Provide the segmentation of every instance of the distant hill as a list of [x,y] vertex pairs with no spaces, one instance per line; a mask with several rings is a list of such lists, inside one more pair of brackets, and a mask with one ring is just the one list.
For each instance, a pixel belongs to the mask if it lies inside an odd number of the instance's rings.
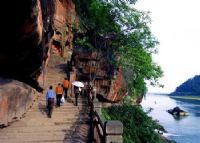
[[200,97],[200,75],[197,75],[195,76],[194,77],[189,79],[176,88],[176,90],[169,95],[199,95]]

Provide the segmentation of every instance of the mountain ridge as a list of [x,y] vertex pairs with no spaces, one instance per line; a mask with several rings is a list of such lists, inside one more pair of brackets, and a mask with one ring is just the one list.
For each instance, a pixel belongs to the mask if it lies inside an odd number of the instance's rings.
[[177,87],[174,92],[170,93],[170,95],[177,95],[181,96],[180,95],[184,96],[188,95],[186,96],[200,96],[200,75],[196,75],[193,77],[188,79]]

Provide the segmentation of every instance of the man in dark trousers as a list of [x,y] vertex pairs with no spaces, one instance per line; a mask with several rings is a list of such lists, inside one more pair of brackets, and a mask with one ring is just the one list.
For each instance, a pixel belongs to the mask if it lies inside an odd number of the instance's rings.
[[54,91],[53,90],[53,86],[50,86],[49,89],[46,94],[46,101],[47,105],[48,113],[47,113],[49,118],[51,118],[54,104],[54,102],[56,95]]
[[78,106],[78,96],[80,95],[81,89],[80,87],[74,86],[74,90],[75,98],[75,106]]

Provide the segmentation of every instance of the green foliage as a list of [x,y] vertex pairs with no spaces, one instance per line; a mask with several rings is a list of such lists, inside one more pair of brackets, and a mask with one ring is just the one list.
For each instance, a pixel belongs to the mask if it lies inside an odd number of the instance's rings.
[[115,3],[122,3],[135,4],[135,2],[138,0],[105,0],[106,2]]
[[123,105],[121,106],[113,106],[107,109],[103,109],[102,115],[103,115],[105,119],[110,120],[120,120],[123,124],[124,128],[123,135],[123,142],[128,143],[160,143],[162,142],[159,135],[153,130],[161,128],[160,127],[160,126],[144,113],[141,107],[130,105]]
[[158,80],[162,75],[161,67],[152,61],[152,54],[157,53],[155,46],[159,43],[152,34],[150,30],[149,25],[151,21],[148,13],[142,12],[130,7],[129,3],[135,4],[136,0],[89,0],[85,1],[77,0],[73,2],[75,2],[80,23],[79,26],[79,30],[76,34],[75,47],[80,47],[93,48],[98,50],[106,49],[105,51],[109,53],[108,63],[115,67],[117,66],[122,68],[124,72],[125,81],[130,96],[143,96],[147,90],[145,80],[149,81],[153,86],[159,85]]
[[107,121],[105,120],[111,120],[111,118],[107,111],[108,110],[102,109],[102,112],[101,110],[103,120]]
[[[90,35],[84,35],[86,36],[93,36],[97,34],[103,34],[107,32],[110,32],[115,31],[120,27],[115,27],[118,25],[116,25],[114,20],[114,16],[116,16],[111,13],[112,6],[110,4],[106,3],[101,0],[92,0],[84,1],[79,0],[75,1],[76,6],[80,22],[80,30]],[[91,38],[93,37],[89,37]]]
[[82,46],[84,48],[90,49],[94,49],[93,45],[89,43],[91,42],[88,42],[88,39],[89,38],[85,37],[81,39],[79,38],[77,38],[75,42],[77,43],[74,43],[78,46]]

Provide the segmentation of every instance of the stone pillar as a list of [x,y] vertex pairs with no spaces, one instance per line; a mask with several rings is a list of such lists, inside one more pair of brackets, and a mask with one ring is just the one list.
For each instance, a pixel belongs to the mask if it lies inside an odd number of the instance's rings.
[[73,75],[73,72],[70,72],[69,81],[69,86],[67,95],[70,97],[71,95],[72,97],[72,88],[71,84]]
[[74,92],[74,88],[71,83],[76,80],[76,68],[74,67],[72,67],[72,71],[70,72],[70,76],[69,80],[70,84],[68,90],[68,95],[70,95],[70,97],[75,97]]
[[120,121],[116,121],[112,120],[114,121],[109,121],[105,122],[104,127],[105,131],[104,131],[106,136],[105,139],[105,143],[123,143],[123,136],[122,138],[123,130],[123,125]]
[[97,111],[98,115],[102,115],[101,114],[102,103],[98,101],[98,99],[96,97],[96,87],[93,87],[93,92],[92,90],[93,96],[93,100],[94,98],[93,102],[94,106],[94,110]]
[[101,116],[101,110],[102,106],[101,102],[97,101],[92,102],[94,103],[94,110],[99,114],[97,115]]
[[96,98],[96,87],[93,87],[93,88],[92,92],[94,101],[98,100]]

